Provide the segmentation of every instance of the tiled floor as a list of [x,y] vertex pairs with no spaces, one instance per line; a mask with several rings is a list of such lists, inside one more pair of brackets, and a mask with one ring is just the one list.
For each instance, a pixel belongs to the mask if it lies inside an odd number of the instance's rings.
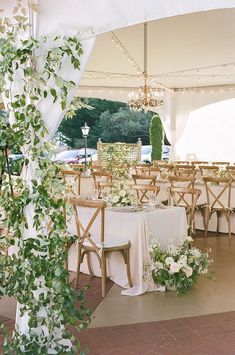
[[83,349],[89,347],[89,354],[94,355],[142,355],[146,354],[150,355],[230,355],[235,354],[235,312],[228,312],[204,316],[184,318],[173,320],[169,320],[156,322],[142,323],[112,327],[96,328],[91,328],[78,335]]

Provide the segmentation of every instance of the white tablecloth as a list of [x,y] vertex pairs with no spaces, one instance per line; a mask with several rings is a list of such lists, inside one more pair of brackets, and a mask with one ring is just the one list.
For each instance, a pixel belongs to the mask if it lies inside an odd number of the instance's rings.
[[[130,255],[130,263],[133,288],[129,288],[127,280],[125,263],[121,254],[117,252],[110,254],[107,263],[107,271],[108,277],[112,279],[115,283],[126,289],[121,293],[124,295],[129,295],[133,296],[142,294],[147,291],[153,291],[158,289],[152,281],[146,282],[144,279],[144,263],[150,261],[150,255],[148,250],[149,236],[149,232],[157,240],[159,241],[162,248],[166,248],[170,239],[177,245],[181,245],[187,233],[186,229],[187,225],[185,212],[184,208],[174,207],[157,208],[150,212],[117,212],[111,209],[106,209],[105,224],[105,237],[107,241],[110,238],[127,239],[131,242]],[[75,272],[77,258],[75,245],[71,247],[69,257],[69,269]],[[92,267],[95,275],[100,276],[100,269],[95,254],[92,260]],[[91,211],[86,209],[82,213],[82,218],[85,224],[91,215]],[[92,230],[92,236],[97,240],[97,231],[99,231],[99,220]],[[69,232],[75,234],[75,222],[71,220],[69,228]],[[88,273],[85,259],[81,269],[82,272]]]

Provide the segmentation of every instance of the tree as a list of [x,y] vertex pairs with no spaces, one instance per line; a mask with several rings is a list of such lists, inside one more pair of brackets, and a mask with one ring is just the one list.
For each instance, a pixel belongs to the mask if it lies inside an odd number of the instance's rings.
[[99,131],[97,131],[97,128],[94,128],[99,120],[102,113],[106,111],[113,113],[117,112],[119,108],[125,106],[124,103],[106,100],[92,98],[86,100],[87,104],[93,108],[89,109],[84,108],[79,110],[73,118],[69,119],[64,119],[59,127],[58,131],[62,134],[64,138],[63,141],[69,146],[73,148],[75,147],[79,148],[83,143],[81,129],[85,122],[91,127],[88,143],[90,147],[96,147],[96,143],[99,136]]
[[149,144],[149,127],[152,115],[151,111],[146,114],[143,112],[138,112],[130,110],[128,107],[121,107],[116,113],[112,114],[109,112],[105,112],[101,115],[100,120],[98,125],[98,129],[100,133],[100,138],[105,142],[118,142],[135,143],[139,137],[142,139],[143,144]]
[[158,114],[154,114],[151,121],[150,132],[150,142],[152,146],[152,152],[151,156],[152,160],[160,160],[162,157],[162,147],[164,139],[164,132],[161,120],[159,115]]

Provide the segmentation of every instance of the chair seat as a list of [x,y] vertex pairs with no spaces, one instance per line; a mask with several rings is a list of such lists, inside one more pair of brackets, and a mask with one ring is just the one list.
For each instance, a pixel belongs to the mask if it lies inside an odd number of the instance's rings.
[[[111,239],[107,241],[106,240],[103,246],[103,249],[121,248],[122,248],[129,245],[129,241],[127,239],[123,239],[111,238],[113,239],[109,238]],[[83,246],[83,247],[88,248],[93,248],[92,244],[88,241],[84,241]],[[101,244],[100,243],[96,243],[97,247],[100,248],[101,248]]]

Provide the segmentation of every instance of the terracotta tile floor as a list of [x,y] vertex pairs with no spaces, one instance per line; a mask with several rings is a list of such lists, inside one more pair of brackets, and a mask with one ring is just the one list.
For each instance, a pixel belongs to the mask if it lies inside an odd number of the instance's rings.
[[89,348],[89,354],[94,355],[124,355],[137,354],[168,355],[230,355],[235,354],[235,312],[228,312],[204,316],[184,318],[173,320],[118,326],[113,327],[95,328],[91,328],[78,335],[83,349]]

